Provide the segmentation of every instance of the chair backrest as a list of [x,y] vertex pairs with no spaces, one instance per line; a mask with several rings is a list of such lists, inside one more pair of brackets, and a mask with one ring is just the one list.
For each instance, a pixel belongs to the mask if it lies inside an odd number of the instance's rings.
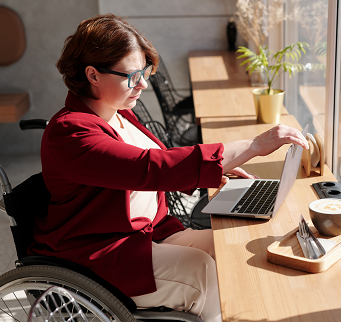
[[[5,210],[10,217],[11,229],[17,253],[18,259],[27,256],[27,250],[34,240],[33,236],[35,220],[38,215],[42,216],[47,215],[48,206],[51,196],[46,186],[41,172],[30,177],[17,186],[13,190],[10,184],[4,169],[0,166],[0,181],[4,196]],[[21,130],[36,129],[45,129],[48,123],[48,121],[44,119],[31,119],[29,120],[21,120],[19,124]],[[0,202],[0,210],[1,208],[1,200]]]
[[162,113],[165,125],[168,132],[174,142],[180,145],[190,145],[197,144],[197,137],[195,140],[189,139],[183,135],[189,128],[194,125],[191,121],[188,121],[183,118],[182,114],[177,112],[177,105],[183,101],[187,101],[183,97],[179,97],[176,92],[174,88],[166,68],[161,58],[160,57],[160,62],[159,67],[157,71],[154,75],[151,75],[149,79],[158,100]]
[[[171,91],[162,91],[160,87],[159,83],[164,83],[165,81],[164,77],[157,72],[149,78],[159,102],[161,109],[163,117],[167,130],[173,141],[181,145],[182,145],[182,134],[186,129],[186,123],[184,123],[181,116],[172,114],[172,110],[175,105]],[[182,132],[178,126],[184,124],[184,128]]]
[[173,115],[172,113],[176,105],[180,101],[174,94],[174,88],[171,80],[165,65],[161,57],[159,57],[160,61],[158,69],[156,73],[149,78],[150,82],[157,97],[159,104],[161,108],[164,120],[167,130],[171,136],[176,141],[180,140],[181,134],[177,128],[176,123],[180,115]]
[[185,228],[200,229],[208,228],[206,227],[201,225],[192,220],[187,211],[181,200],[180,193],[176,191],[166,191],[165,193],[167,198],[169,210],[169,213],[181,221]]
[[50,199],[50,194],[44,182],[42,174],[41,172],[30,177],[13,189],[11,193],[6,193],[4,196],[4,201],[7,214],[14,219],[15,223],[11,223],[11,229],[18,256],[18,259],[27,256],[27,250],[34,240],[33,236],[35,220],[36,216],[47,214],[47,210]]
[[152,133],[154,134],[154,136],[158,138],[167,148],[171,148],[174,147],[173,143],[168,132],[167,132],[165,128],[160,122],[156,121],[150,121],[145,123],[145,127]]
[[145,125],[146,122],[152,121],[152,118],[150,114],[145,106],[142,101],[138,99],[135,106],[132,110],[141,124]]
[[161,56],[159,54],[159,58],[158,71],[164,76],[168,83],[169,88],[174,92],[176,92],[176,91],[171,79],[166,66]]
[[173,91],[171,87],[171,82],[168,73],[166,74],[162,73],[162,69],[158,69],[156,73],[153,75],[151,75],[149,79],[152,85],[154,91],[156,95],[162,110],[162,112],[168,113],[172,113],[172,112],[179,100],[178,101],[174,95],[173,96]]
[[[27,251],[29,247],[34,241],[34,230],[35,220],[38,215],[43,216],[47,215],[48,205],[51,197],[43,179],[41,172],[30,177],[13,189],[6,189],[12,192],[4,193],[4,204],[7,214],[12,218],[11,229],[17,253],[18,260],[16,262],[23,266],[40,265],[58,266],[67,268],[86,276],[100,284],[117,297],[132,313],[137,308],[134,302],[115,287],[94,273],[89,269],[78,264],[62,259],[56,257],[40,256],[27,256]],[[4,171],[0,172],[0,179],[3,175],[7,177]],[[2,184],[4,180],[0,180]]]

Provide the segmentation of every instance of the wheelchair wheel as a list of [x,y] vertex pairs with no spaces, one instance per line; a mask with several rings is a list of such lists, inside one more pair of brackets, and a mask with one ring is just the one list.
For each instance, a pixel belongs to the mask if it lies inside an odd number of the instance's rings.
[[50,287],[54,285],[62,287],[70,291],[76,300],[80,305],[88,320],[94,322],[106,322],[111,321],[132,322],[136,321],[134,317],[122,303],[106,289],[92,280],[78,273],[64,268],[45,265],[37,265],[18,268],[8,272],[0,276],[0,321],[6,321],[26,322],[28,313],[35,300],[45,291]]

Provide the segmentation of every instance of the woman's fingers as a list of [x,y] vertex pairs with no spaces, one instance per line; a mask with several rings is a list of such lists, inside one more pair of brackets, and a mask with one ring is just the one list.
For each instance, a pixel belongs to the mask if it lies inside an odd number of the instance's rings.
[[229,178],[227,176],[223,175],[221,179],[221,183],[226,184],[229,180]]
[[280,124],[267,131],[256,137],[253,141],[257,150],[257,155],[266,155],[274,151],[280,147],[285,144],[290,144],[292,143],[300,145],[308,150],[308,143],[300,131],[294,128],[281,124]]
[[244,169],[237,167],[229,171],[229,173],[238,177],[253,179],[258,179],[259,177],[254,175],[250,173],[245,171]]
[[272,137],[281,139],[287,142],[288,143],[297,143],[302,146],[308,148],[308,144],[305,137],[304,137],[300,131],[294,128],[287,126],[283,124],[280,124],[276,126],[269,130],[269,134],[270,138]]
[[296,129],[282,124],[280,124],[270,130],[270,133],[273,133],[273,135],[286,143],[294,143],[300,145],[305,148],[309,149],[308,143],[306,139],[299,130]]

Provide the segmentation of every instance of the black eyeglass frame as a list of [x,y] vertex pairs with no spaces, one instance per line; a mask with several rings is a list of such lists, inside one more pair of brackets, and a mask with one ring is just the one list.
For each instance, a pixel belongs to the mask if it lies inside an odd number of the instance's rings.
[[[111,70],[106,68],[96,67],[97,70],[101,72],[106,73],[107,73],[129,78],[128,79],[128,86],[129,88],[133,88],[137,86],[137,85],[140,81],[140,80],[143,75],[144,80],[148,80],[148,79],[151,74],[152,70],[151,71],[149,75],[145,79],[145,71],[152,65],[151,63],[147,63],[147,66],[142,70],[138,70],[128,74],[127,73],[123,73]],[[141,73],[140,77],[137,82],[135,86],[130,86],[132,76],[139,72]]]

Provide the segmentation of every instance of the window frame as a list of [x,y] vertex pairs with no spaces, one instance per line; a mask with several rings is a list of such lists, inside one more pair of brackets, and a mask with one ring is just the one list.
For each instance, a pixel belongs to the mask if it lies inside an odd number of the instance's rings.
[[337,177],[337,165],[339,121],[340,91],[340,79],[341,67],[340,63],[341,59],[340,54],[340,23],[338,23],[338,17],[341,17],[340,12],[340,8],[337,0],[328,0],[328,19],[327,42],[328,46],[327,55],[326,78],[326,98],[325,107],[326,111],[325,116],[325,134],[324,141],[326,164],[328,165],[335,177]]
[[[338,144],[340,115],[340,111],[341,73],[341,23],[337,22],[341,20],[341,7],[338,3],[338,0],[328,0],[328,12],[327,41],[328,47],[327,54],[326,77],[326,92],[325,109],[324,140],[325,158],[326,163],[331,170],[335,177],[337,177],[338,157]],[[284,47],[285,43],[288,43],[289,32],[284,21],[276,28],[270,31],[268,42],[268,47],[276,51]],[[288,80],[283,74],[277,85],[278,88],[288,88],[287,84]]]

